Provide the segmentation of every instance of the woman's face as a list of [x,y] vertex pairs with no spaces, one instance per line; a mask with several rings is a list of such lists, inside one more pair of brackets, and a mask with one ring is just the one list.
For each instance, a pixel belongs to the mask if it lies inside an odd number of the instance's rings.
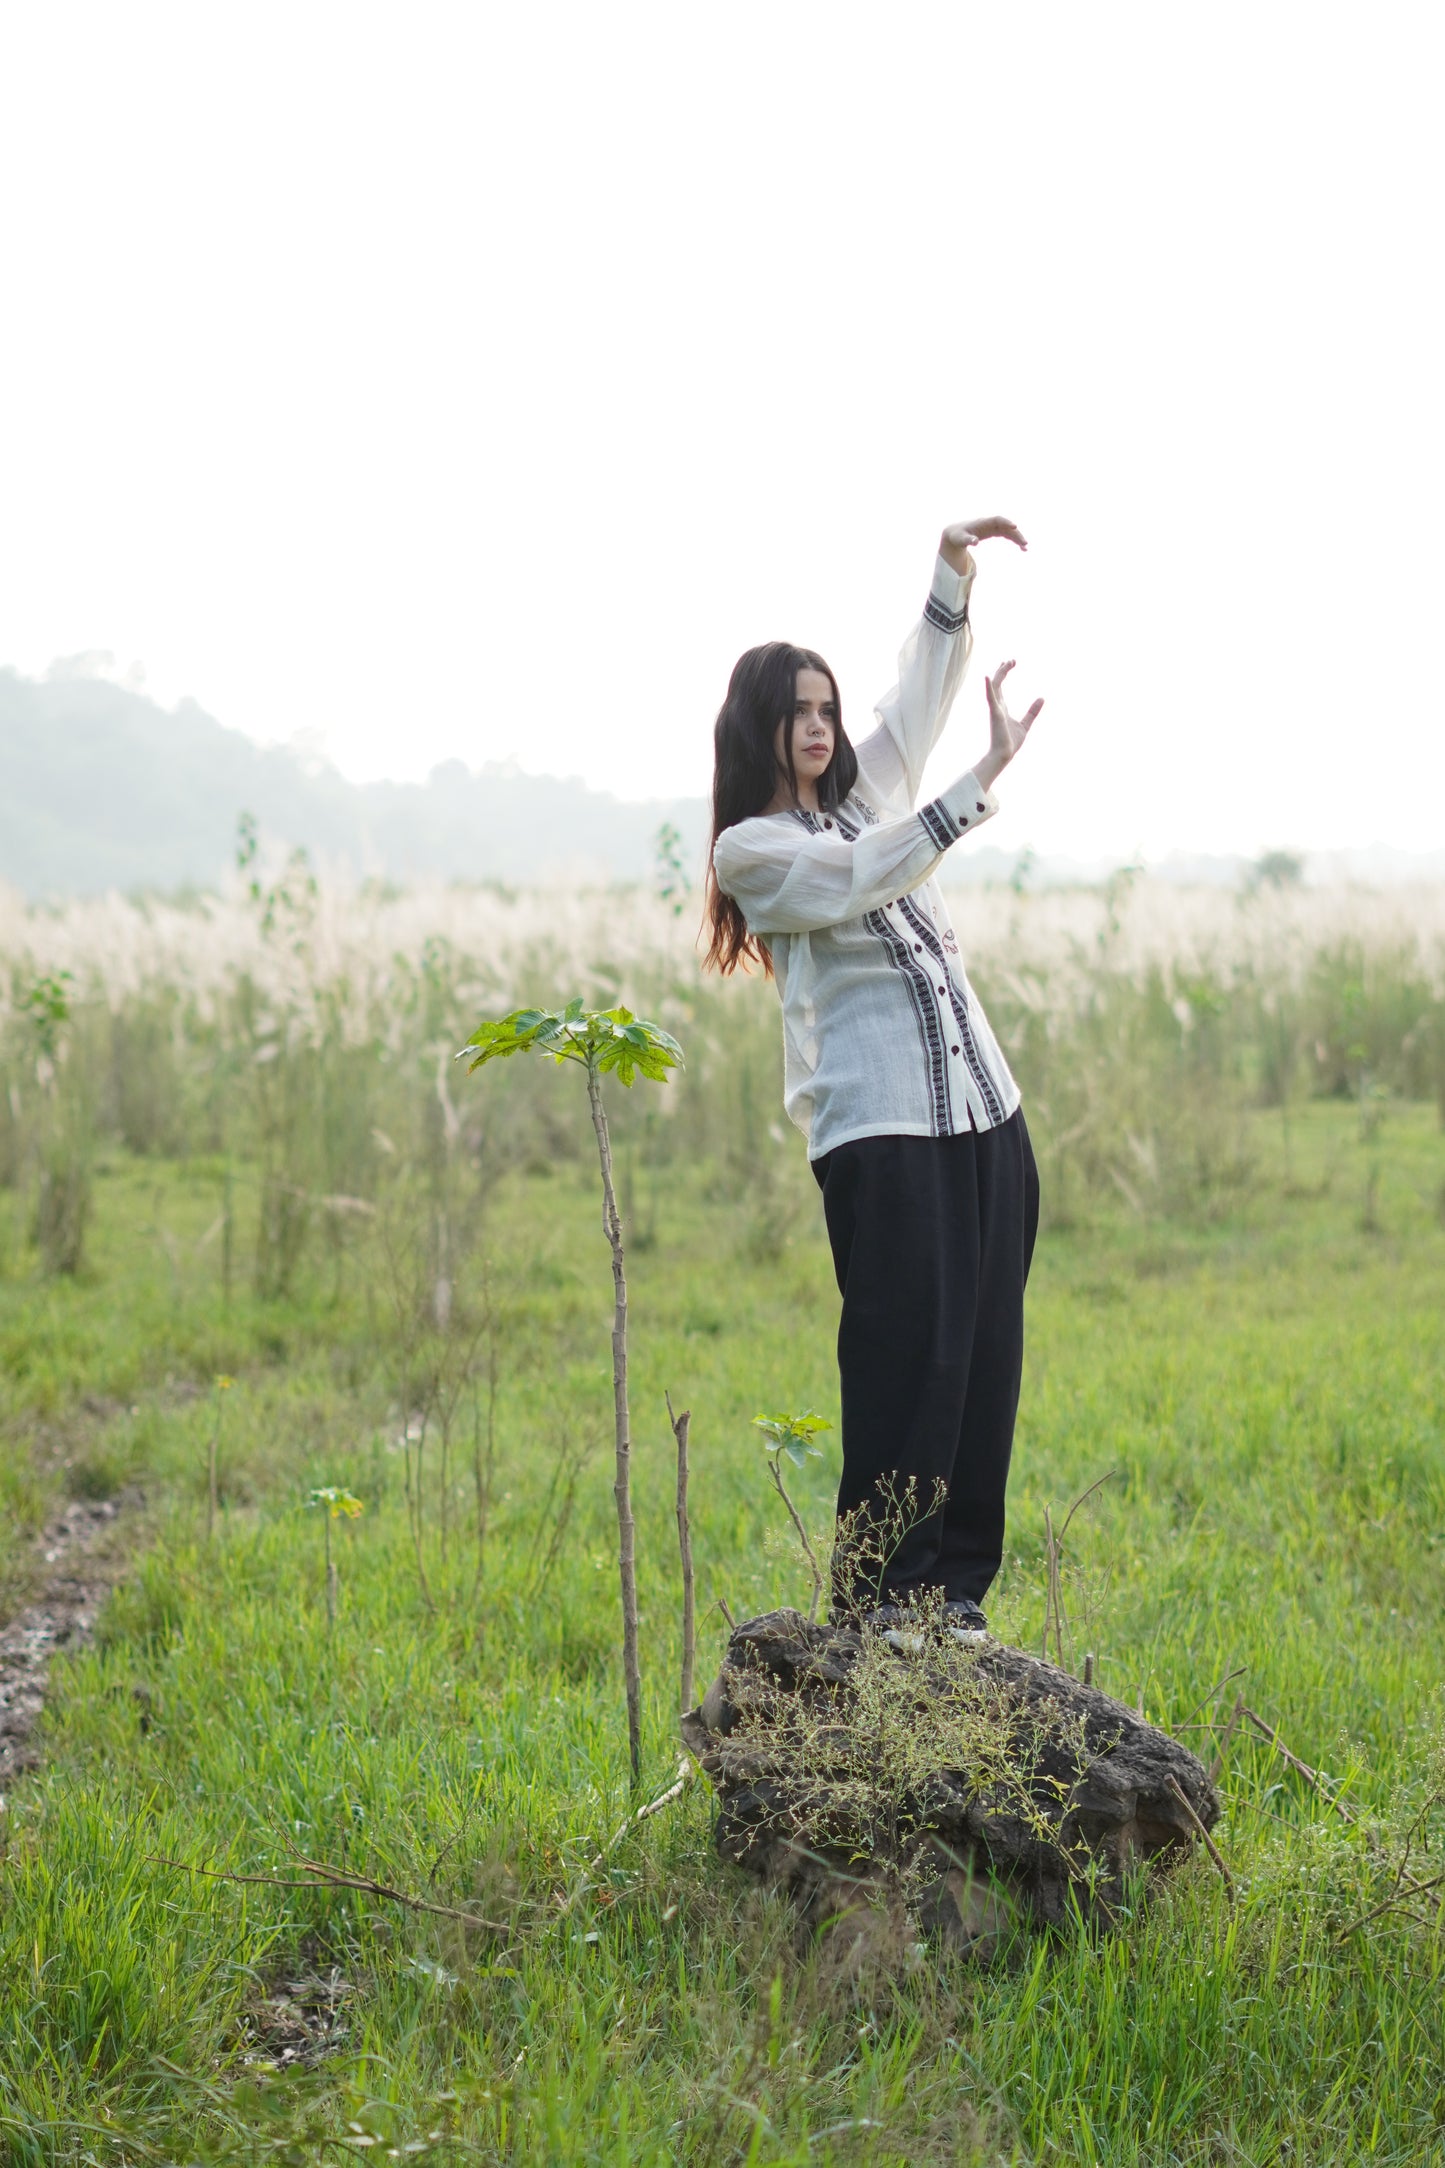
[[776,761],[785,776],[787,771],[787,740],[785,734],[790,727],[793,764],[800,795],[806,801],[815,796],[817,783],[832,761],[838,726],[838,712],[829,678],[822,672],[806,668],[797,671],[794,712],[790,726],[786,719],[778,724],[774,744]]

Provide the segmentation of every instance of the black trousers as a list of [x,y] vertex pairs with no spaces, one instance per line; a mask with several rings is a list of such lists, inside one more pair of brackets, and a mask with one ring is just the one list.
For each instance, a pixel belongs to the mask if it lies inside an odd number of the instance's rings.
[[845,1144],[814,1162],[843,1305],[837,1345],[842,1389],[843,1469],[837,1511],[859,1534],[835,1555],[834,1603],[844,1611],[937,1588],[949,1599],[982,1600],[1002,1563],[1006,1488],[1021,1378],[1024,1290],[1038,1226],[1039,1177],[1022,1111],[997,1128],[945,1137],[873,1136]]

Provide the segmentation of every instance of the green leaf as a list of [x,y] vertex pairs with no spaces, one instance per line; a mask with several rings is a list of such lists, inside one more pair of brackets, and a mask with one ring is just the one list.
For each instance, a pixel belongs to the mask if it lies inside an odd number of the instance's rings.
[[327,1486],[311,1490],[305,1502],[308,1508],[327,1507],[331,1518],[345,1516],[353,1519],[364,1512],[364,1503],[343,1487]]
[[469,1073],[491,1060],[536,1049],[556,1060],[575,1059],[600,1073],[613,1074],[629,1089],[639,1073],[651,1081],[665,1081],[668,1072],[682,1063],[682,1049],[674,1038],[657,1026],[636,1018],[626,1007],[596,1013],[585,1010],[580,996],[574,996],[561,1012],[528,1007],[480,1024],[457,1055],[458,1060],[470,1055]]
[[833,1426],[811,1409],[797,1413],[779,1413],[755,1416],[753,1426],[759,1428],[768,1442],[765,1449],[775,1454],[786,1452],[794,1465],[802,1466],[808,1457],[821,1457],[823,1448],[815,1442],[816,1434]]

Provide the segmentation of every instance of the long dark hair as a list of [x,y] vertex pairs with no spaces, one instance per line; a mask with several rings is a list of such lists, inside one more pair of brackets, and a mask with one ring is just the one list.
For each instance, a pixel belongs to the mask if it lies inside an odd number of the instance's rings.
[[705,925],[711,935],[703,966],[727,973],[756,961],[769,976],[773,969],[766,944],[749,935],[740,906],[719,889],[712,858],[718,840],[726,829],[765,810],[777,792],[779,772],[774,743],[779,721],[784,722],[784,768],[795,800],[798,786],[791,745],[798,673],[809,668],[829,678],[836,719],[833,757],[816,785],[819,805],[830,811],[843,804],[859,774],[856,754],[843,729],[838,684],[828,663],[817,653],[785,642],[771,642],[743,653],[735,666],[716,722],[712,834],[707,877]]

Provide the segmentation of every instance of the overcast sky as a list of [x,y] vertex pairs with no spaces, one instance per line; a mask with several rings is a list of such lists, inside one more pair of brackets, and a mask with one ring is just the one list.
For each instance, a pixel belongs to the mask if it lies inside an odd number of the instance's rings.
[[1427,6],[898,4],[563,5],[65,4],[5,10],[0,148],[0,660],[37,673],[56,655],[108,648],[168,703],[185,694],[258,739],[312,732],[349,776],[421,777],[440,759],[515,760],[634,796],[707,790],[711,722],[738,651],[782,635],[829,655],[855,732],[891,678],[946,519],[1000,510],[1021,522],[1031,551],[981,554],[975,663],[933,771],[943,782],[984,746],[983,670],[1015,654],[1019,692],[1048,700],[988,839],[1082,854],[1445,841],[1445,736],[1435,631],[1442,587],[1441,14]]

